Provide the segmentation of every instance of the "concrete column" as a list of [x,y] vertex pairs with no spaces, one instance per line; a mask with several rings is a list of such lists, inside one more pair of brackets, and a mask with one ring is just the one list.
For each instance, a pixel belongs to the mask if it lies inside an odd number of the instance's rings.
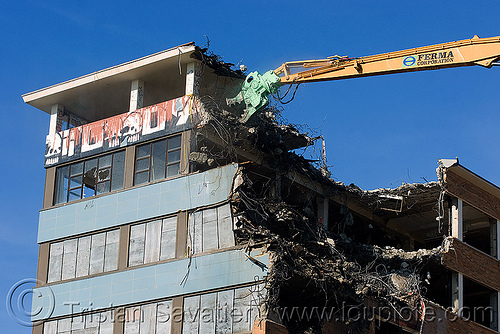
[[325,231],[329,230],[328,229],[328,208],[329,202],[328,198],[318,198],[318,219],[322,220],[322,225]]
[[129,247],[130,237],[130,225],[122,225],[124,226],[120,226],[119,249],[118,258],[118,269],[120,270],[124,270],[127,268],[128,264]]
[[172,300],[172,307],[171,328],[171,334],[182,334],[183,316],[182,318],[183,312],[183,297],[174,297]]
[[187,243],[188,218],[188,214],[185,210],[178,213],[177,218],[176,244],[175,259],[181,259],[186,257],[187,247],[186,249]]
[[490,255],[495,258],[497,258],[498,254],[498,244],[497,225],[497,220],[494,219],[490,219]]
[[[452,201],[451,211],[452,233],[452,237],[463,240],[463,205],[462,200],[457,198],[453,198]],[[463,307],[463,274],[456,272],[452,272],[452,304],[454,312],[460,315],[462,311]]]
[[495,292],[490,294],[490,306],[492,311],[490,313],[491,317],[489,327],[491,329],[498,330],[498,308],[499,304],[498,303],[498,292]]
[[196,62],[192,62],[187,65],[186,84],[185,91],[185,95],[193,95],[197,96],[199,95],[199,91],[201,74],[201,69],[198,63]]
[[497,292],[497,301],[496,318],[497,316],[496,323],[496,330],[500,332],[500,292]]
[[120,307],[115,309],[112,311],[116,313],[114,315],[113,334],[123,334],[124,332],[125,318],[125,309],[124,307]]
[[58,132],[62,131],[63,118],[64,112],[64,106],[60,104],[53,104],[51,108],[51,112],[49,130],[49,135],[52,135]]
[[191,130],[187,130],[189,131],[185,131],[182,133],[181,142],[181,153],[180,170],[180,174],[184,175],[189,174],[190,170],[189,169],[189,155],[191,151],[191,141],[192,135]]
[[[500,234],[499,221],[490,218],[490,255],[495,258],[500,260]],[[490,306],[493,310],[492,315],[490,322],[490,328],[498,331],[500,328],[500,317],[499,313],[500,303],[500,292],[496,291],[490,295]]]
[[42,285],[47,283],[48,268],[49,260],[49,256],[50,244],[48,243],[43,243],[39,245],[38,263],[37,272],[37,286]]
[[46,169],[45,187],[44,190],[43,208],[45,209],[50,207],[53,205],[54,199],[55,188],[56,178],[56,167],[51,167]]
[[32,330],[32,334],[43,334],[43,322],[38,322],[34,324]]
[[125,157],[125,165],[124,170],[125,168],[124,177],[124,189],[130,188],[134,185],[134,181],[135,159],[135,146],[128,146],[127,148],[126,146]]
[[269,193],[270,197],[275,198],[273,199],[279,200],[281,199],[282,191],[281,193],[282,183],[282,175],[279,173],[275,173],[274,181],[273,179],[271,184]]
[[141,108],[143,107],[144,89],[144,82],[139,79],[135,79],[137,80],[133,80],[131,84],[130,103],[129,111],[131,112]]
[[452,275],[452,303],[453,311],[459,315],[461,315],[463,307],[463,276],[461,273],[453,272]]
[[496,226],[495,230],[496,234],[496,257],[499,261],[500,259],[500,221],[498,220],[497,219],[495,226]]
[[451,213],[452,223],[452,237],[454,237],[462,241],[463,241],[463,205],[462,200],[457,198],[453,198],[452,201]]

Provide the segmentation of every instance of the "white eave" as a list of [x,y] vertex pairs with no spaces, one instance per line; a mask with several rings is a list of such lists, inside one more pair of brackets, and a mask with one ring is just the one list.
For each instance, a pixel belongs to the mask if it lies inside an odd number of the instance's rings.
[[[128,88],[121,92],[126,85],[130,86],[130,81],[140,78],[146,81],[158,81],[167,73],[179,73],[178,67],[193,61],[189,56],[195,49],[195,44],[191,42],[166,50],[92,73],[22,95],[24,102],[50,114],[51,106],[56,103],[62,103],[68,108],[78,109],[78,105],[91,104],[86,108],[72,112],[90,120],[96,117],[85,117],[85,112],[91,107],[95,108],[95,103],[100,103],[99,109],[107,107],[102,104],[113,103],[115,99],[110,97],[110,92],[118,94],[121,99],[123,94],[128,93]],[[103,97],[103,93],[108,98],[109,102]],[[109,86],[113,86],[113,90],[109,91]],[[124,104],[128,103],[126,98]]]
[[468,181],[480,188],[488,192],[495,197],[500,198],[500,188],[496,185],[484,178],[475,173],[463,166],[459,164],[458,158],[453,159],[440,159],[439,162],[444,168],[453,172]]

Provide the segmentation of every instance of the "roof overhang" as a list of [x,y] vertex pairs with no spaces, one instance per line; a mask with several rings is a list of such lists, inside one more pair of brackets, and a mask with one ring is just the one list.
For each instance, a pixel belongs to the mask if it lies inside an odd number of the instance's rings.
[[496,185],[487,180],[480,176],[463,166],[459,164],[458,158],[454,159],[440,159],[439,164],[444,167],[446,171],[450,171],[456,174],[479,188],[489,193],[498,199],[500,199],[500,188]]
[[[131,81],[137,79],[144,80],[147,91],[147,82],[152,82],[151,87],[159,87],[164,90],[169,90],[172,86],[179,91],[179,86],[183,89],[183,85],[179,85],[179,80],[185,80],[185,65],[194,61],[190,56],[196,49],[195,44],[191,42],[163,51],[92,73],[22,95],[24,102],[50,114],[52,105],[59,103],[76,115],[90,121],[110,116],[114,114],[127,111],[128,107]],[[157,91],[150,95],[158,95]]]
[[464,167],[460,165],[457,158],[455,162],[440,160],[440,166],[437,172],[441,174],[446,193],[462,200],[469,205],[475,208],[481,212],[500,221],[500,188],[497,186]]

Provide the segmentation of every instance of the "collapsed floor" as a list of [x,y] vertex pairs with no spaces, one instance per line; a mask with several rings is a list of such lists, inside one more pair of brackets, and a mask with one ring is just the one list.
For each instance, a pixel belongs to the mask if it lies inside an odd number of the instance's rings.
[[[272,255],[272,263],[266,282],[268,294],[262,309],[262,316],[285,325],[289,333],[322,333],[332,320],[346,333],[373,332],[373,317],[344,318],[343,311],[347,305],[376,306],[388,314],[371,314],[408,330],[418,331],[422,324],[419,317],[425,310],[425,300],[429,298],[448,308],[450,288],[443,277],[449,274],[439,267],[448,229],[446,205],[440,182],[429,182],[425,184],[406,184],[396,189],[380,189],[373,191],[364,191],[353,185],[347,186],[331,179],[325,169],[296,154],[293,150],[313,144],[314,140],[281,120],[279,110],[270,107],[256,115],[248,123],[242,124],[232,111],[221,110],[211,97],[200,98],[204,107],[203,126],[192,133],[192,150],[189,158],[194,170],[203,170],[229,163],[239,163],[240,167],[235,179],[231,201],[237,224],[236,236],[238,243],[248,249],[265,247]],[[306,318],[297,313],[284,317],[282,310],[293,308],[335,310],[328,319],[315,312]],[[413,237],[411,230],[402,231],[406,219],[419,222],[430,222]],[[412,310],[414,316],[403,324],[398,319],[402,306]],[[323,217],[324,205],[327,205],[328,217]]]

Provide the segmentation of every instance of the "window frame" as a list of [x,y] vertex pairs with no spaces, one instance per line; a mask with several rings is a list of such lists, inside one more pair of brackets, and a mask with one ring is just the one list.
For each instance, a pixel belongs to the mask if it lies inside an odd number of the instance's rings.
[[[181,133],[166,137],[138,145],[135,146],[134,167],[133,186],[140,185],[158,181],[170,178],[176,176],[180,174],[180,167],[182,159],[182,134]],[[153,148],[155,144],[160,142],[165,140],[165,159],[164,163],[165,165],[163,177],[155,179],[152,179],[153,161]],[[139,157],[138,156],[138,150],[142,147],[146,147],[144,146],[149,146],[149,154]],[[137,175],[148,172],[147,181],[137,183]],[[138,162],[143,161],[149,159],[148,166],[147,168],[138,170]],[[168,168],[175,165],[178,165],[178,170],[176,174],[172,175],[168,175]],[[175,152],[179,152],[179,159],[174,161],[173,162],[169,161],[169,154],[173,153]],[[170,143],[175,137],[179,138],[179,146],[176,146],[173,148],[170,147]]]
[[[125,149],[112,152],[107,152],[103,154],[94,156],[90,156],[83,159],[60,166],[56,167],[56,175],[54,185],[53,205],[63,204],[97,196],[124,188],[124,176],[122,176],[122,186],[113,190],[113,172],[118,154],[123,154],[123,174],[125,174]],[[95,174],[93,187],[91,195],[84,196],[84,189],[91,185],[85,183],[85,177],[87,164],[95,159]],[[67,179],[63,179],[63,184],[59,185],[58,182],[58,173],[65,168],[67,168]],[[102,167],[102,161],[107,156],[111,156],[111,162]],[[99,178],[99,174],[105,171],[109,171],[109,174],[101,180]],[[108,183],[105,191],[98,191],[98,186]],[[72,169],[81,164],[81,170],[74,174]],[[57,202],[58,196],[64,196],[61,202]],[[72,194],[80,198],[70,199]],[[77,186],[72,186],[72,181],[74,182],[75,178]],[[61,195],[59,191],[65,192],[66,187],[66,193]],[[93,168],[92,168],[86,172],[90,172]]]

